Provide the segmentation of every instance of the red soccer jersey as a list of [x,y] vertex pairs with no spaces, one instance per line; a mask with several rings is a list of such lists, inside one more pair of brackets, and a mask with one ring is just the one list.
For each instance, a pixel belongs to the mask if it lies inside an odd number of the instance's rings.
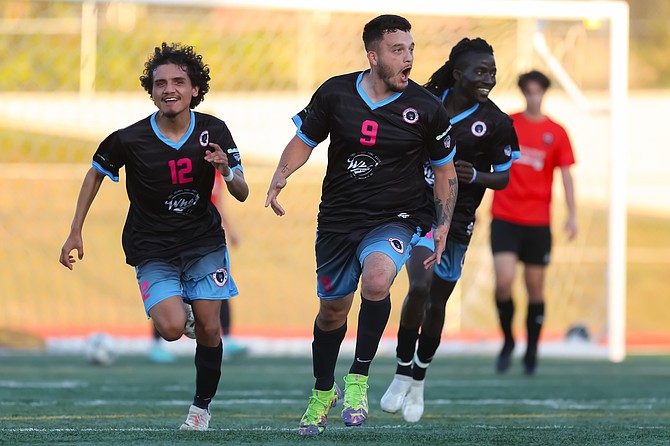
[[566,167],[576,163],[569,138],[563,127],[547,117],[540,121],[529,121],[522,112],[510,115],[514,122],[514,127],[518,136],[521,157],[513,162],[510,172],[510,181],[506,189],[494,191],[492,206],[492,217],[527,225],[550,225],[550,206],[552,194],[553,170],[558,167]]

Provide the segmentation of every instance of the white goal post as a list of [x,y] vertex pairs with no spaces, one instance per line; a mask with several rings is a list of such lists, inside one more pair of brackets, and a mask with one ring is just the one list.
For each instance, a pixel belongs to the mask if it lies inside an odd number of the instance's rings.
[[[279,10],[327,11],[338,12],[391,13],[451,17],[467,17],[567,21],[577,20],[607,23],[609,27],[609,85],[605,111],[609,115],[611,150],[609,173],[608,261],[606,282],[608,304],[607,327],[608,357],[612,361],[620,363],[626,356],[626,252],[627,224],[625,147],[627,139],[628,68],[629,56],[629,11],[627,2],[620,0],[423,0],[411,2],[395,0],[340,0],[332,2],[307,0],[135,0],[133,2],[157,5],[247,8]],[[102,0],[67,0],[82,4],[81,32],[82,36],[81,92],[85,94],[91,91],[90,85],[95,77],[95,37],[96,29],[94,9],[97,4],[109,3]],[[582,108],[594,108],[582,94],[556,60],[552,58],[544,44],[540,32],[536,32],[531,44],[566,92]]]

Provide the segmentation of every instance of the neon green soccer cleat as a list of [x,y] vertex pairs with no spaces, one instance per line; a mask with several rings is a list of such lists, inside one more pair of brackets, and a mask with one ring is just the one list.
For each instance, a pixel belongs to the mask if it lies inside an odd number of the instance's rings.
[[353,374],[349,374],[344,377],[345,385],[342,415],[342,419],[345,425],[350,426],[357,426],[364,423],[368,416],[368,400],[367,395],[368,383],[368,377],[363,375]]
[[325,391],[313,389],[309,401],[307,409],[300,422],[298,433],[301,435],[317,435],[322,433],[326,428],[328,412],[330,408],[335,406],[341,395],[339,387],[335,384],[330,391]]

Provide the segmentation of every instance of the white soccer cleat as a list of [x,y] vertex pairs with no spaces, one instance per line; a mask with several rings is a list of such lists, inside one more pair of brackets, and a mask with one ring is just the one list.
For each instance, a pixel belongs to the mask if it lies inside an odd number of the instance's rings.
[[404,400],[402,407],[402,415],[405,421],[415,423],[421,419],[424,409],[424,381],[411,380],[412,382],[409,391]]
[[186,313],[186,320],[184,328],[184,335],[192,339],[196,339],[195,330],[195,319],[191,305],[184,302],[184,306]]
[[381,409],[386,412],[395,413],[401,408],[412,383],[412,379],[410,376],[400,375],[396,374],[388,388],[380,400]]
[[180,430],[204,431],[208,429],[209,422],[211,417],[211,412],[207,409],[201,409],[194,405],[190,405],[189,412],[187,418],[184,423],[180,426]]

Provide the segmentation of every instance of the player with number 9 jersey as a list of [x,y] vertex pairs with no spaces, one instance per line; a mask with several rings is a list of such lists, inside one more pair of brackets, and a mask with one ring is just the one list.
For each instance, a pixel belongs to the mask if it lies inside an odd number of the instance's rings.
[[334,77],[326,81],[314,94],[308,106],[292,118],[299,128],[298,136],[312,148],[329,136],[328,167],[323,181],[322,196],[318,219],[319,230],[342,233],[365,231],[384,223],[399,222],[412,228],[420,227],[425,235],[435,217],[433,198],[425,191],[422,161],[427,155],[434,164],[440,165],[451,161],[455,153],[454,141],[448,132],[449,122],[445,111],[436,97],[410,79],[404,92],[397,92],[381,102],[373,103],[360,86],[364,72],[357,72]]

